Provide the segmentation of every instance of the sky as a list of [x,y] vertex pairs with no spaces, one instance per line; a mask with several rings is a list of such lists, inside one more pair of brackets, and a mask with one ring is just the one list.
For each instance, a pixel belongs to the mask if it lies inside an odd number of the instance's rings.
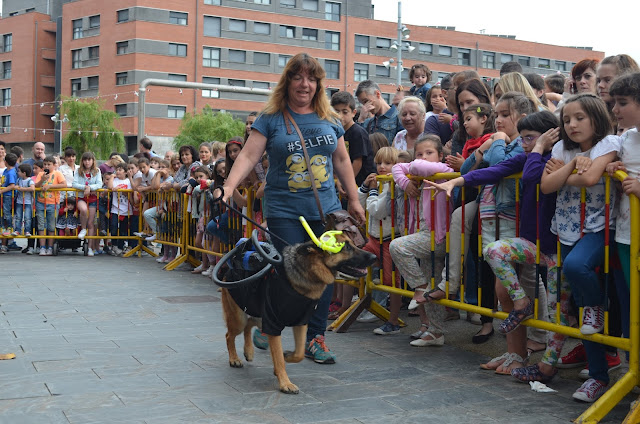
[[[595,50],[604,52],[606,56],[627,53],[640,63],[640,43],[637,36],[638,20],[640,9],[640,3],[630,0],[612,1],[610,10],[605,9],[606,2],[587,0],[577,2],[558,0],[550,0],[498,2],[459,0],[451,3],[422,0],[402,0],[402,23],[406,24],[428,26],[453,26],[459,31],[479,34],[483,28],[486,34],[502,34],[515,35],[516,39],[565,46],[591,47]],[[398,22],[398,0],[373,0],[375,19]],[[537,19],[533,8],[537,8]]]

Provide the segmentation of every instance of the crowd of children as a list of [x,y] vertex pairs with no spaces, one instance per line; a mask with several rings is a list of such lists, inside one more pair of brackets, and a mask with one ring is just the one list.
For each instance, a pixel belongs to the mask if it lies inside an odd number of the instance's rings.
[[[379,257],[373,272],[373,283],[401,287],[402,280],[415,293],[407,308],[420,319],[420,327],[411,334],[411,346],[444,345],[447,321],[459,314],[432,301],[465,296],[467,300],[493,309],[498,302],[508,316],[497,329],[507,335],[506,352],[480,367],[524,381],[550,382],[558,368],[587,360],[586,382],[572,395],[576,399],[592,403],[606,391],[609,383],[608,371],[621,363],[615,352],[588,340],[563,358],[565,336],[525,328],[519,324],[534,316],[545,321],[558,312],[562,325],[577,325],[583,335],[602,332],[607,309],[618,324],[609,334],[629,336],[630,229],[629,195],[640,196],[640,68],[630,57],[618,54],[602,61],[588,60],[579,62],[566,82],[561,75],[523,75],[514,64],[505,64],[505,72],[494,86],[481,79],[475,71],[462,71],[431,85],[431,71],[424,65],[412,65],[410,76],[413,86],[397,106],[386,103],[375,81],[362,81],[355,93],[362,106],[358,110],[354,96],[344,91],[334,94],[330,102],[342,123],[361,202],[369,217],[367,250]],[[219,253],[241,233],[242,223],[212,200],[212,191],[223,183],[246,140],[257,114],[252,112],[247,120],[245,136],[198,146],[181,146],[177,155],[160,158],[152,154],[148,139],[143,143],[146,151],[130,158],[115,154],[99,168],[92,152],[84,152],[75,166],[76,151],[66,149],[62,166],[58,157],[50,156],[32,163],[20,163],[20,154],[7,153],[0,142],[0,159],[3,239],[0,253],[7,253],[10,237],[57,234],[89,239],[89,257],[108,248],[117,256],[138,242],[166,241],[159,262],[170,262],[176,257],[182,219],[193,219],[193,239],[203,261],[192,273],[210,275]],[[268,160],[265,156],[243,185],[257,193],[251,205],[245,191],[235,190],[232,199],[237,208],[251,208],[259,218]],[[372,331],[380,336],[400,332],[401,296],[393,294],[388,298],[389,320]],[[603,282],[600,269],[605,260],[605,240],[615,240],[621,269]],[[350,286],[337,286],[330,318],[336,318],[348,308],[354,293]],[[467,319],[482,326],[471,341],[483,344],[494,334],[492,318],[469,313]],[[612,175],[620,169],[629,176],[606,191],[605,171]],[[54,238],[39,238],[40,255],[51,255]],[[459,171],[461,177],[436,181],[415,179]],[[527,366],[532,351],[545,350],[540,362]],[[179,201],[182,192],[189,198],[183,210]],[[520,181],[506,177],[522,172]],[[385,304],[386,294],[373,299]],[[482,287],[480,300],[475,295],[477,286]],[[597,75],[592,84],[584,75]]]

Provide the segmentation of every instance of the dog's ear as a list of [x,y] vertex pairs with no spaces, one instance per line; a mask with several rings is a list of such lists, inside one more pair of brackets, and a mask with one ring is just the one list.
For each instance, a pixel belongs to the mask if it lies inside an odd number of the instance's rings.
[[328,214],[325,216],[325,220],[326,224],[325,227],[325,231],[331,231],[336,229],[336,222],[333,214]]

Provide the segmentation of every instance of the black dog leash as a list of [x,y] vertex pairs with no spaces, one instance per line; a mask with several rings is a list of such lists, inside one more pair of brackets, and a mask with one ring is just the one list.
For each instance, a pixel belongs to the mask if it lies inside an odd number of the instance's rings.
[[224,191],[221,187],[218,189],[222,192],[218,198],[214,198],[213,202],[219,201],[223,205],[243,218],[250,222],[257,227],[267,233],[276,238],[280,241],[287,245],[291,245],[291,244],[276,234],[265,227],[258,223],[229,204],[223,201]]

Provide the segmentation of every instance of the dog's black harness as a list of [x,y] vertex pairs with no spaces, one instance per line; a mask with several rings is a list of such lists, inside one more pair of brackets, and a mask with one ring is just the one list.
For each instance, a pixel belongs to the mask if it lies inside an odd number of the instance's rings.
[[[309,299],[294,290],[286,277],[286,273],[283,265],[276,265],[263,276],[245,284],[232,285],[225,285],[236,304],[250,316],[262,318],[262,331],[268,335],[280,336],[283,328],[307,324],[317,305],[318,300]],[[244,279],[250,274],[255,274],[268,264],[260,259],[257,253],[247,249],[251,248],[251,240],[241,241],[245,246],[238,244],[239,249],[228,262],[229,266],[225,279],[227,283]]]

